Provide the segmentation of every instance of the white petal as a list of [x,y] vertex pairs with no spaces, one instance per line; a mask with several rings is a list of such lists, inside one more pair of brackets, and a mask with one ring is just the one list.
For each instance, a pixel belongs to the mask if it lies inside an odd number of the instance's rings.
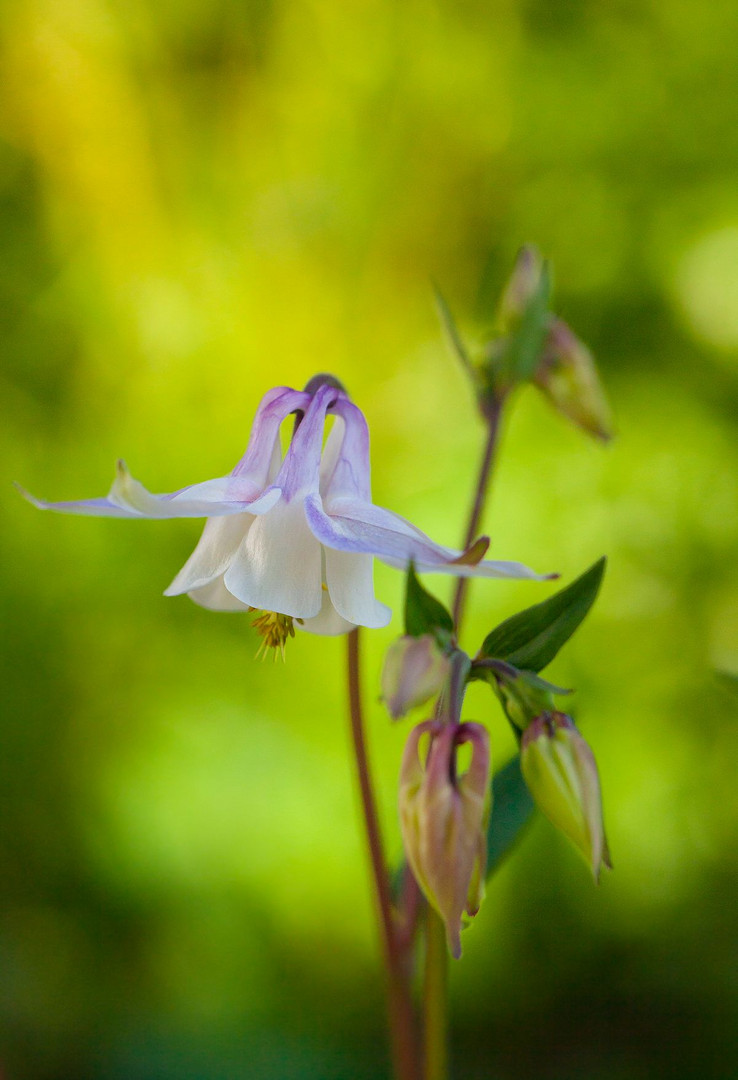
[[189,517],[206,517],[227,515],[248,512],[256,514],[265,513],[278,501],[281,493],[277,488],[260,489],[254,481],[245,476],[227,476],[191,485],[179,491],[165,495],[153,495],[138,481],[131,476],[123,462],[118,462],[116,478],[108,496],[108,501],[137,516],[154,518]]
[[246,612],[250,610],[249,605],[244,604],[235,597],[226,589],[222,575],[206,585],[189,592],[190,598],[199,605],[211,610],[223,612]]
[[198,544],[189,559],[166,590],[165,595],[172,596],[190,592],[208,584],[227,570],[235,553],[255,518],[250,513],[208,519]]
[[347,633],[354,628],[354,624],[341,617],[336,610],[331,601],[328,592],[324,588],[322,605],[320,613],[312,618],[295,623],[296,628],[321,636],[335,636]]
[[386,626],[391,618],[391,609],[375,599],[373,583],[373,560],[370,555],[347,552],[325,548],[326,580],[332,603],[343,618],[354,624],[374,628]]
[[319,614],[322,602],[321,547],[306,523],[302,499],[296,499],[288,503],[282,500],[267,514],[254,521],[238,549],[224,578],[226,588],[244,603],[256,608],[307,619]]

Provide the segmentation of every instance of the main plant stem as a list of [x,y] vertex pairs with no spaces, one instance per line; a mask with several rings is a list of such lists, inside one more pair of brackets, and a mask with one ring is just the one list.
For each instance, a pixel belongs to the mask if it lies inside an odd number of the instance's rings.
[[426,909],[425,931],[426,953],[423,997],[424,1015],[424,1080],[446,1080],[448,1073],[448,1013],[447,1004],[448,990],[447,986],[448,978],[447,945],[444,923],[434,909],[428,905]]
[[396,1080],[417,1080],[419,1075],[415,1024],[408,973],[402,946],[393,915],[390,885],[384,854],[378,815],[369,766],[364,729],[360,675],[359,631],[357,627],[348,634],[348,686],[351,728],[371,870],[374,886],[375,900],[386,971],[388,1019],[393,1064]]
[[[426,922],[426,941],[424,999],[424,1080],[447,1080],[448,1072],[447,1034],[448,1030],[448,955],[443,924],[435,912],[428,907]],[[486,411],[487,433],[464,541],[464,551],[470,546],[477,536],[483,512],[494,462],[504,397],[494,398]],[[452,609],[455,632],[458,639],[463,618],[468,579],[460,576],[457,580]]]
[[[504,398],[498,397],[493,400],[487,408],[485,415],[487,423],[487,434],[476,487],[464,541],[464,551],[468,548],[477,537],[483,512],[495,456],[500,424],[500,420]],[[452,612],[456,632],[458,636],[463,615],[468,582],[468,578],[460,577],[457,580]]]

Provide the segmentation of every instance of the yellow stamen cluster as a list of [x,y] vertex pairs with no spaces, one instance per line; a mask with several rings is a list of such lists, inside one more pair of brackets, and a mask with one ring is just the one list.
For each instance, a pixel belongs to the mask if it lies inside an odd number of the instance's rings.
[[264,639],[256,653],[257,657],[266,655],[269,649],[274,650],[274,659],[276,660],[278,650],[284,661],[285,655],[285,644],[288,638],[295,636],[294,622],[293,617],[271,611],[262,611],[254,620],[252,625]]

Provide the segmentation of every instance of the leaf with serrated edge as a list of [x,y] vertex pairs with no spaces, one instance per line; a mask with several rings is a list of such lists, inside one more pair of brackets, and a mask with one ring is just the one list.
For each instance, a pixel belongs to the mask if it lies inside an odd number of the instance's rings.
[[408,568],[406,582],[405,617],[405,629],[408,636],[418,637],[429,633],[433,634],[439,628],[449,633],[453,632],[453,620],[443,604],[424,589],[418,579],[412,564]]
[[602,557],[569,586],[548,599],[515,615],[501,624],[488,635],[480,650],[480,657],[492,657],[506,660],[517,668],[538,672],[548,665],[587,615],[597,595],[605,569],[606,558]]
[[487,879],[493,874],[519,837],[520,833],[531,819],[535,806],[521,773],[519,756],[516,755],[494,775],[493,782],[492,811],[487,832]]

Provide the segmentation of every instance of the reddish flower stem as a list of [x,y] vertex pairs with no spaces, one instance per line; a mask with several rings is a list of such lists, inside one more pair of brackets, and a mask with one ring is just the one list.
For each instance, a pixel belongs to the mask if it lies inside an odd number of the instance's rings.
[[359,631],[357,627],[348,634],[348,687],[351,730],[373,883],[377,914],[386,971],[388,1020],[393,1064],[396,1080],[418,1080],[419,1066],[415,1019],[412,1004],[409,977],[403,948],[393,914],[390,885],[369,766],[364,729],[360,675]]
[[[477,537],[484,508],[495,455],[499,432],[500,420],[504,398],[500,397],[494,399],[486,409],[485,416],[487,423],[487,437],[480,466],[478,478],[463,546],[466,551]],[[454,596],[452,613],[457,635],[458,636],[463,615],[469,578],[458,577]]]

